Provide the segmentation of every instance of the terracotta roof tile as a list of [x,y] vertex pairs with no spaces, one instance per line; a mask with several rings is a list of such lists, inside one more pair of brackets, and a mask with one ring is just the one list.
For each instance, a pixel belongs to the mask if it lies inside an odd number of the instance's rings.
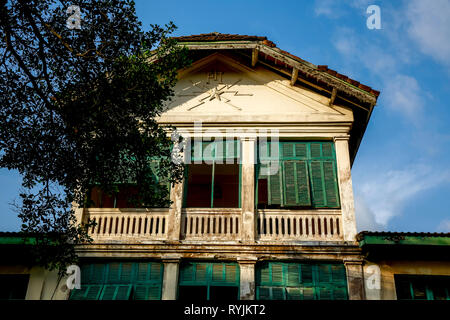
[[256,36],[244,35],[228,34],[224,34],[216,32],[211,33],[201,34],[196,35],[173,37],[179,42],[191,42],[224,41],[264,41],[264,40],[269,42],[266,37]]

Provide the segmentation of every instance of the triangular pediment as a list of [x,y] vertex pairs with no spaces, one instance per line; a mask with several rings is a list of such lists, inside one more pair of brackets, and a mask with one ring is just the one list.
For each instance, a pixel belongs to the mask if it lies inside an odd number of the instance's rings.
[[189,68],[179,72],[179,80],[174,89],[175,95],[160,119],[160,122],[169,123],[201,121],[214,122],[265,122],[269,123],[282,122],[332,122],[353,121],[352,111],[348,108],[329,104],[330,99],[316,92],[297,86],[291,86],[290,81],[263,66],[251,68],[224,54],[216,53],[197,61]]

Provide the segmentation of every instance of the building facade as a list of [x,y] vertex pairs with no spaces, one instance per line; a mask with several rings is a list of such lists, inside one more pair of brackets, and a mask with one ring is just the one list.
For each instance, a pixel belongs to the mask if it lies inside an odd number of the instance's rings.
[[86,298],[182,299],[194,296],[210,300],[233,297],[237,299],[364,299],[362,257],[356,239],[356,229],[351,174],[351,166],[379,93],[371,88],[323,66],[316,66],[279,49],[264,37],[219,34],[215,33],[177,38],[179,43],[188,47],[193,63],[189,68],[180,71],[174,97],[159,120],[160,125],[173,125],[186,141],[184,157],[186,172],[184,181],[171,187],[170,195],[172,204],[169,208],[128,208],[124,194],[110,199],[97,192],[93,194],[94,207],[76,209],[79,221],[95,220],[98,225],[89,232],[95,242],[78,248],[79,255],[85,262],[82,273],[86,285],[70,297],[75,299]]
[[264,37],[212,33],[177,38],[180,44],[186,46],[193,62],[190,67],[180,71],[174,97],[158,120],[161,125],[173,125],[185,139],[183,158],[186,170],[184,180],[170,187],[170,208],[132,208],[127,202],[126,192],[109,198],[97,190],[91,193],[92,207],[76,208],[77,221],[95,220],[96,224],[89,232],[94,242],[76,248],[81,260],[81,289],[70,291],[53,281],[50,273],[40,277],[31,275],[30,284],[41,288],[38,294],[26,296],[48,298],[44,279],[50,276],[48,287],[60,286],[53,297],[59,299],[145,299],[162,300],[198,298],[205,300],[238,299],[244,300],[285,299],[390,299],[398,296],[388,293],[375,293],[364,286],[371,273],[370,263],[357,237],[351,173],[351,168],[378,96],[379,92],[323,65],[316,66],[279,48]]

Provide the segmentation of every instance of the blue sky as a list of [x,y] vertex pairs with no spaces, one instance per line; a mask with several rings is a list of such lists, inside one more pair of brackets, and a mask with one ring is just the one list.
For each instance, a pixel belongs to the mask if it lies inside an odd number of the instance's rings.
[[[225,2],[213,1],[136,1],[137,13],[146,28],[151,24],[164,24],[172,20],[179,28],[174,35],[185,35],[214,32],[265,36],[280,48],[315,64],[323,64],[382,92],[380,96],[352,169],[358,230],[450,232],[450,165],[450,40],[450,0],[410,0],[404,1],[348,0],[284,1],[279,3],[271,1],[229,1]],[[9,204],[17,197],[20,186],[19,174],[0,169],[0,231],[17,231],[20,224]],[[370,30],[366,27],[367,7],[373,4],[381,8],[381,30]]]

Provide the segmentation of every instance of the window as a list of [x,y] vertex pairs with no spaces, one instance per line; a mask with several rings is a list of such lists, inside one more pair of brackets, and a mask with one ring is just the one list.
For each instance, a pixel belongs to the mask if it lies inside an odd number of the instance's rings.
[[398,300],[450,300],[450,276],[441,276],[399,275],[394,275],[397,297]]
[[222,208],[236,208],[240,207],[240,178],[241,168],[239,163],[240,145],[237,140],[220,140],[211,142],[200,142],[193,144],[190,159],[190,163],[186,168],[185,198],[184,196],[185,207]]
[[[138,192],[138,187],[135,181],[130,180],[117,185],[119,191],[113,194],[107,194],[94,185],[90,191],[91,207],[102,208],[132,208],[136,207],[135,197]],[[159,164],[158,160],[150,160],[150,168],[153,174],[153,179],[155,182],[155,193],[162,194],[162,201],[167,203],[165,205],[161,205],[161,207],[168,206],[170,195],[170,184],[167,178],[162,177],[158,174],[159,170],[158,166]],[[154,201],[159,205],[160,201]]]
[[163,267],[162,263],[156,262],[111,262],[109,263],[102,263],[86,264],[81,267],[81,289],[76,289],[71,292],[70,299],[75,300],[161,300],[161,293],[163,274]]
[[296,208],[336,208],[340,207],[334,146],[332,142],[284,142],[274,143],[260,144],[258,155],[258,163],[256,167],[256,202],[258,208],[281,208],[285,207]]
[[28,274],[22,275],[24,274],[0,274],[0,300],[23,300],[25,299],[28,286],[29,278]]
[[317,265],[309,264],[272,262],[267,262],[258,266],[257,271],[257,300],[343,300],[347,299],[347,284],[345,267],[341,264],[319,264]]
[[179,300],[210,300],[214,301],[233,300],[239,299],[239,266],[235,263],[211,263],[189,262],[181,265],[180,270],[180,280],[178,294]]

